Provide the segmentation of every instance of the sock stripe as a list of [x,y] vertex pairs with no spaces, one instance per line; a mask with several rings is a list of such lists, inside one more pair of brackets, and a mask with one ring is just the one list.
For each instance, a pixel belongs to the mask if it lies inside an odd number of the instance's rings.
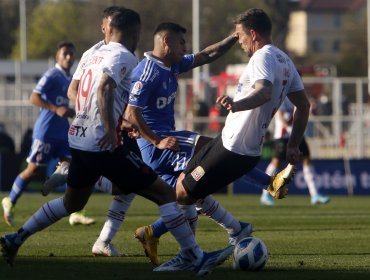
[[185,215],[178,215],[178,216],[170,221],[169,221],[165,223],[168,229],[169,230],[174,229],[184,224],[185,223],[187,223],[187,221],[184,216]]
[[52,213],[53,217],[50,216],[46,208],[45,207],[45,203],[42,207],[42,209],[47,218],[51,221],[54,222],[58,220],[57,216],[52,212],[48,201],[46,204],[46,206],[47,206],[50,213],[51,215]]

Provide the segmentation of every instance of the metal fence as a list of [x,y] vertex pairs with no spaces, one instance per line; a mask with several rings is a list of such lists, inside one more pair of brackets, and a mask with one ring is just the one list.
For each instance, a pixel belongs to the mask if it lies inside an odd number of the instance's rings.
[[[318,159],[349,158],[370,158],[370,106],[368,102],[367,78],[342,78],[304,78],[304,82],[312,104],[312,112],[306,132],[306,136],[311,148],[312,157]],[[18,152],[19,152],[23,136],[28,129],[32,129],[38,113],[39,109],[30,104],[29,97],[39,77],[51,65],[49,60],[32,67],[31,66],[23,67],[20,63],[6,64],[0,61],[0,121],[4,124],[9,135],[13,138]],[[227,85],[222,87],[221,92],[219,84],[212,82],[212,80],[202,81],[201,87],[202,91],[202,102],[195,101],[192,91],[192,81],[188,79],[179,79],[179,85],[178,96],[176,100],[176,121],[177,129],[195,130],[205,135],[214,136],[218,134],[226,118],[213,106],[216,95],[226,93],[230,94],[235,90],[236,80],[228,81]],[[202,103],[207,110],[201,114],[194,108]],[[273,121],[270,127],[272,129]]]

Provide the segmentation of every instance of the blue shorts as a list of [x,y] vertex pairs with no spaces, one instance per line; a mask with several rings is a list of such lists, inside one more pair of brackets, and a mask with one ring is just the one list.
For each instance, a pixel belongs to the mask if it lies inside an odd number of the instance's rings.
[[49,140],[33,139],[33,140],[30,152],[27,158],[28,163],[32,162],[39,166],[46,166],[51,159],[56,158],[70,158],[71,156],[68,141],[64,140]]
[[142,138],[138,138],[138,143],[141,153],[144,162],[149,166],[165,181],[170,185],[174,187],[176,186],[177,179],[179,175],[186,167],[193,155],[197,141],[200,137],[198,133],[187,131],[156,131],[156,134],[163,138],[173,136],[177,138],[178,144],[180,147],[180,151],[175,151],[167,149],[163,150],[157,148],[152,144]]

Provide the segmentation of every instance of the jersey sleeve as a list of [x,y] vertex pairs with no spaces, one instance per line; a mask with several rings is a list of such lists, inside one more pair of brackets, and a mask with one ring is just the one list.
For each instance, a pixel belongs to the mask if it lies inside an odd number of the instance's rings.
[[156,90],[158,82],[158,75],[149,75],[155,73],[155,71],[148,71],[152,65],[150,61],[145,64],[140,64],[134,69],[131,82],[131,86],[129,94],[129,100],[128,104],[135,107],[144,108],[148,102],[151,96],[153,91]]
[[103,72],[113,79],[117,87],[120,83],[132,69],[129,69],[130,62],[129,64],[130,59],[131,58],[127,57],[123,54],[124,55],[120,55],[114,56],[106,61],[105,62],[103,66]]
[[259,52],[255,53],[253,58],[251,62],[249,63],[252,63],[251,80],[251,84],[254,85],[256,81],[261,80],[267,80],[273,83],[274,79],[274,71],[273,73],[274,66],[273,68],[274,61],[272,55],[268,53],[264,52]]
[[179,73],[179,74],[182,73],[187,72],[193,68],[194,58],[194,54],[189,54],[185,55],[178,65]]
[[288,93],[293,92],[299,91],[304,89],[304,86],[301,78],[298,72],[294,66],[292,73],[293,71],[293,77],[291,85],[288,91]]
[[51,71],[49,71],[45,73],[38,82],[33,91],[39,94],[40,94],[48,92],[48,89],[52,86],[53,82],[53,77],[50,72]]

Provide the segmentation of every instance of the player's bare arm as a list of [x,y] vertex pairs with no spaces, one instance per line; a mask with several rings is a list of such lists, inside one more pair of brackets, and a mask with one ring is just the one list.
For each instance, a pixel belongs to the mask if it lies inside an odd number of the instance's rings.
[[45,108],[50,111],[53,112],[59,116],[65,118],[71,118],[75,116],[75,112],[73,109],[63,106],[57,106],[42,99],[40,95],[36,92],[32,92],[30,99],[31,103],[36,106],[41,108]]
[[67,95],[68,97],[74,105],[76,102],[77,94],[78,92],[79,80],[76,80],[72,79],[70,84],[68,88]]
[[211,45],[207,47],[203,50],[196,54],[195,53],[194,59],[193,68],[206,64],[210,63],[214,61],[224,54],[238,41],[238,37],[236,33],[234,33],[221,41]]
[[298,147],[302,140],[309,116],[310,104],[308,99],[304,90],[288,94],[287,96],[291,102],[295,105],[296,108],[294,112],[293,125],[292,131],[289,140],[287,147],[287,159],[289,163],[294,164],[298,163],[300,160],[300,152]]
[[105,134],[99,142],[100,147],[104,150],[109,148],[112,150],[116,147],[117,143],[117,137],[113,114],[114,108],[113,109],[114,103],[114,89],[116,85],[112,78],[105,73],[104,73],[100,81],[97,92],[97,102],[103,125],[105,130]]
[[139,128],[140,134],[141,136],[154,145],[159,149],[166,149],[179,150],[179,146],[178,146],[176,138],[171,136],[171,137],[162,138],[152,131],[146,123],[142,115],[142,109],[138,107],[128,105],[125,112],[125,116],[126,120],[135,125]]
[[121,124],[121,128],[123,131],[123,129],[127,131],[130,138],[136,138],[140,137],[140,133],[139,128],[135,125],[124,119],[123,120]]
[[272,90],[272,83],[267,80],[257,80],[254,85],[254,91],[247,97],[242,99],[235,102],[229,97],[225,96],[221,96],[216,99],[216,102],[219,103],[228,110],[230,110],[233,112],[249,110],[256,108],[262,105],[271,100]]

